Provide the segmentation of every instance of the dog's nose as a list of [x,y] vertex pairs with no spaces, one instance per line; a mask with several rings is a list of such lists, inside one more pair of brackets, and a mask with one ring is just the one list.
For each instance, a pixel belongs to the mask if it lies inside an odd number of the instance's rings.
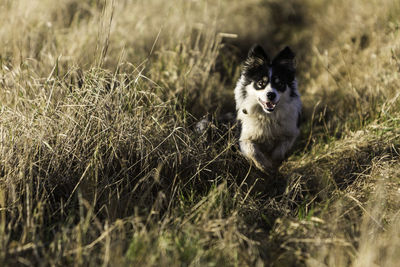
[[267,95],[267,99],[271,101],[273,101],[275,99],[276,95],[276,93],[272,92],[268,92]]

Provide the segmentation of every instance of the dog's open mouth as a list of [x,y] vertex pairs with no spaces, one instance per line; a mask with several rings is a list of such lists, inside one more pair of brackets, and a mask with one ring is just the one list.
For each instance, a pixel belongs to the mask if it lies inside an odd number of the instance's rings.
[[268,112],[273,112],[275,108],[278,103],[279,102],[275,103],[267,101],[266,102],[262,101],[261,100],[260,98],[259,100],[258,98],[259,102],[264,110]]

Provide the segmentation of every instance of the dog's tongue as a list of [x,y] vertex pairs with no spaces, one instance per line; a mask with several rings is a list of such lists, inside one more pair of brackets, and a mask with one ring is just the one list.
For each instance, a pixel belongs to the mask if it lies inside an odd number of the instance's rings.
[[269,109],[274,108],[274,104],[270,102],[266,102],[266,104],[267,108],[271,108]]

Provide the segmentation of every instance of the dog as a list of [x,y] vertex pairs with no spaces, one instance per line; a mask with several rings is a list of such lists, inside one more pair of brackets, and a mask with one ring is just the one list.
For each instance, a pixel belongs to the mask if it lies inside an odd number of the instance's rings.
[[255,164],[257,168],[266,173],[277,169],[286,158],[300,132],[299,126],[302,104],[297,87],[297,81],[295,75],[296,70],[295,55],[289,47],[286,47],[271,61],[268,56],[260,45],[255,44],[250,49],[241,71],[241,75],[234,90],[236,106],[236,120],[239,130],[239,147],[242,154],[248,159]]

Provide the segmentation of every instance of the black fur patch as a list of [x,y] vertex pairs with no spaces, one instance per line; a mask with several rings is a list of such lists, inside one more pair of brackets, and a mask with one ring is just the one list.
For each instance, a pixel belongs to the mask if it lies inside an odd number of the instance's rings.
[[291,91],[290,94],[291,97],[296,97],[300,96],[296,93],[296,88],[297,90],[296,86],[295,81],[294,79],[291,84],[288,85]]
[[[294,97],[298,95],[295,92],[294,82],[295,76],[295,56],[289,47],[285,47],[271,62],[268,56],[264,51],[262,47],[256,44],[250,50],[243,67],[243,74],[245,78],[245,86],[253,82],[257,83],[265,77],[268,77],[269,82],[271,82],[271,86],[281,92],[285,91],[287,85],[291,90],[291,96]],[[242,89],[242,94],[243,98],[247,97],[247,92]]]
[[276,89],[281,92],[284,92],[286,89],[288,81],[286,80],[285,73],[277,73],[273,67],[272,74],[273,72],[271,79],[272,79],[271,83],[271,87]]
[[242,98],[245,99],[247,96],[247,92],[245,87],[244,85],[241,89]]
[[274,66],[280,67],[289,71],[293,72],[294,75],[295,69],[295,55],[291,50],[289,47],[286,47],[273,59],[272,64]]
[[[279,91],[283,92],[286,88],[286,84],[291,90],[291,97],[295,91],[293,90],[295,75],[295,54],[291,51],[289,47],[285,47],[272,61],[272,74],[271,85]],[[275,78],[278,77],[279,83],[275,83]]]
[[297,128],[300,128],[301,120],[301,112],[298,113],[297,124]]
[[248,84],[252,82],[261,80],[263,76],[265,76],[268,74],[270,65],[270,60],[268,56],[264,51],[262,47],[256,44],[250,49],[247,59],[244,63],[243,70],[244,77],[246,78],[246,83]]

